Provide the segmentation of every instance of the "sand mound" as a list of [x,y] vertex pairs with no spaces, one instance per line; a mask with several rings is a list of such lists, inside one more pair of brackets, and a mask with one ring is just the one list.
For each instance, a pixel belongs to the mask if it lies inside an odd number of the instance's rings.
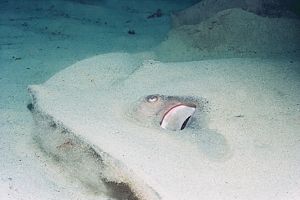
[[240,8],[247,11],[263,16],[276,17],[296,17],[296,15],[289,10],[297,2],[293,0],[286,1],[274,0],[229,0],[231,1],[225,0],[202,0],[202,1],[182,11],[172,14],[172,20],[173,26],[176,27],[183,25],[188,25],[197,24],[213,16],[217,13],[224,10],[234,8]]
[[280,18],[274,18],[262,17],[252,13],[237,8],[235,9],[230,9],[219,12],[214,16],[195,25],[189,25],[181,26],[172,30],[169,34],[167,40],[162,43],[158,49],[158,56],[163,60],[196,60],[205,58],[240,57],[263,57],[278,56],[294,54],[299,54],[300,41],[299,37],[300,29],[300,21],[296,19]]

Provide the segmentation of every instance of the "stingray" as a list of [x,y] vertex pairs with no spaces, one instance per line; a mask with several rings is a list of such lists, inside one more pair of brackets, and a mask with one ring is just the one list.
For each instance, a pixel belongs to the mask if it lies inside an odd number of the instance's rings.
[[[244,59],[227,59],[174,63],[163,63],[152,60],[149,54],[134,54],[114,53],[93,57],[79,62],[61,71],[42,84],[28,86],[32,101],[28,107],[31,111],[35,120],[33,138],[40,150],[60,166],[66,166],[64,172],[68,172],[72,178],[77,179],[96,194],[105,193],[113,199],[231,199],[256,199],[261,197],[270,199],[286,197],[292,199],[299,191],[299,158],[298,143],[299,117],[298,92],[299,80],[296,73],[299,63],[295,61],[282,69],[283,63],[290,63],[282,60]],[[282,89],[286,95],[278,95]],[[274,174],[278,175],[274,180]]]
[[[131,190],[127,194],[139,199],[198,199],[198,195],[202,190],[201,180],[206,177],[200,170],[205,166],[224,161],[229,158],[230,152],[229,145],[224,135],[208,127],[209,104],[206,98],[201,96],[201,93],[187,94],[188,90],[180,80],[181,74],[174,71],[168,75],[178,82],[167,83],[162,77],[167,69],[162,64],[151,61],[143,64],[144,55],[116,54],[107,54],[79,62],[60,72],[43,84],[29,86],[29,92],[33,100],[29,107],[33,114],[36,124],[34,138],[40,148],[49,155],[54,157],[56,161],[65,165],[74,172],[73,176],[79,179],[94,190],[98,188],[108,194],[113,182],[115,190],[119,184],[125,186]],[[146,77],[157,77],[156,81],[145,82]],[[162,87],[169,84],[167,88]]]

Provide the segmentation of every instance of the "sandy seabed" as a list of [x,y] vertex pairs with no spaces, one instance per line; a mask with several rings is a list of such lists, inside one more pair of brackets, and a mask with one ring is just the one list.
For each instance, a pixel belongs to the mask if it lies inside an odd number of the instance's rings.
[[[0,199],[112,199],[109,194],[83,183],[93,183],[102,187],[101,183],[88,178],[89,174],[83,174],[84,180],[75,178],[67,168],[53,161],[53,157],[45,155],[31,135],[36,129],[32,116],[26,107],[30,100],[27,90],[27,85],[40,84],[35,90],[39,100],[38,104],[43,112],[51,116],[65,127],[70,128],[75,135],[82,137],[86,144],[98,147],[103,151],[122,164],[118,171],[119,179],[106,173],[112,180],[131,184],[133,190],[146,198],[183,199],[197,199],[201,196],[210,199],[297,199],[300,195],[299,185],[300,115],[300,70],[299,59],[293,55],[279,57],[210,59],[202,61],[182,62],[164,62],[153,61],[162,55],[154,55],[162,51],[160,44],[169,30],[170,19],[166,16],[156,19],[146,19],[160,7],[167,15],[170,11],[184,8],[194,2],[179,5],[162,1],[156,4],[149,3],[147,9],[133,1],[127,4],[117,1],[112,1],[102,6],[95,1],[85,4],[68,1],[51,1],[44,3],[35,1],[31,4],[14,1],[1,1],[1,62],[0,85],[1,89],[0,114]],[[186,129],[183,136],[179,133],[166,133],[158,129],[146,128],[134,123],[124,115],[124,109],[143,96],[157,93],[168,95],[185,95],[205,98],[209,102],[206,115],[205,128],[197,137],[192,130]],[[177,55],[175,60],[188,60],[195,55],[186,55],[176,52],[176,45],[180,44],[173,36],[177,34],[173,32],[166,41],[171,55]],[[131,35],[126,32],[133,29],[137,34]],[[130,52],[129,53],[103,54],[108,52]],[[115,71],[107,66],[116,66]],[[109,106],[104,108],[98,102]],[[134,54],[146,51],[146,54]],[[64,71],[57,72],[68,66]]]

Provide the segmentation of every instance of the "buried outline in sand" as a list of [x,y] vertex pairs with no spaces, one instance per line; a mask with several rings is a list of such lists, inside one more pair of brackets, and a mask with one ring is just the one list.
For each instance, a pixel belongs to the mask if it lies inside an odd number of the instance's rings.
[[[83,185],[92,192],[103,194],[112,198],[121,199],[125,198],[129,200],[142,199],[162,199],[159,194],[150,185],[144,185],[143,180],[137,177],[133,178],[134,174],[121,163],[102,150],[100,146],[96,146],[89,143],[49,115],[45,114],[38,106],[34,91],[30,87],[29,92],[31,93],[33,101],[27,107],[33,115],[36,127],[33,133],[33,138],[37,145],[45,155],[51,158],[56,164],[61,165],[64,169],[68,171],[68,176],[78,179]],[[192,130],[193,137],[199,133],[199,129],[205,129],[201,126],[205,124],[205,107],[208,102],[204,99],[186,96],[179,97],[177,96],[167,96],[155,94],[140,98],[140,100],[130,106],[131,112],[126,113],[124,117],[133,117],[129,121],[149,128],[156,129],[160,126],[163,129],[174,131],[182,130],[186,128]],[[224,137],[214,131],[206,131],[210,137],[202,133],[199,134],[205,137],[220,141],[224,140],[225,144],[220,144],[212,142],[211,148],[220,148],[216,146],[222,145],[221,152],[214,155],[207,154],[208,158],[215,160],[215,161],[224,159],[228,152],[226,143]],[[166,116],[171,113],[176,107],[188,108],[188,116],[183,112],[184,119],[179,120],[180,124],[169,124],[173,117],[178,118],[182,112],[176,113],[176,111],[166,120]],[[163,125],[164,120],[168,121],[164,128]],[[168,134],[161,130],[160,134]],[[92,175],[89,169],[93,169]],[[142,186],[143,190],[138,189]],[[182,133],[186,135],[191,133]],[[190,108],[193,108],[192,113]]]
[[[29,86],[35,108],[43,115],[48,115],[65,127],[69,127],[70,131],[86,143],[99,148],[108,155],[112,158],[118,160],[118,169],[120,177],[124,177],[129,186],[138,196],[148,199],[173,199],[177,197],[182,198],[197,199],[200,195],[204,197],[212,196],[217,199],[226,196],[230,199],[235,195],[234,185],[241,181],[250,181],[246,184],[242,185],[238,197],[243,198],[251,193],[253,198],[256,194],[273,197],[269,189],[261,191],[259,186],[251,181],[258,180],[268,188],[276,188],[281,192],[285,188],[279,188],[278,182],[272,182],[271,176],[274,172],[281,174],[278,178],[285,179],[287,173],[295,177],[299,176],[294,169],[295,165],[292,160],[288,162],[290,170],[286,172],[284,165],[279,169],[274,167],[285,155],[280,150],[282,146],[291,144],[290,137],[286,137],[279,143],[272,143],[268,144],[266,138],[283,137],[276,129],[282,125],[276,121],[282,121],[284,116],[277,113],[285,112],[285,108],[293,106],[292,101],[283,101],[287,96],[278,96],[274,87],[273,81],[279,84],[277,90],[284,86],[286,80],[281,77],[291,76],[290,81],[294,80],[290,71],[285,71],[279,68],[284,61],[272,62],[268,60],[256,59],[226,59],[214,61],[204,61],[181,63],[147,63],[143,65],[141,60],[138,68],[133,71],[125,71],[120,63],[133,64],[127,60],[131,60],[137,55],[123,54],[106,54],[82,61],[59,73],[42,85]],[[154,118],[152,113],[149,118],[139,117],[135,119],[132,114],[139,105],[143,105],[148,94],[155,94],[158,90],[160,94],[169,94],[180,93],[177,100],[182,103],[180,98],[187,98],[203,103],[209,101],[209,107],[203,106],[209,110],[196,109],[194,116],[197,120],[197,112],[203,114],[201,120],[191,121],[188,127],[180,131],[171,131],[163,129],[159,126],[162,114]],[[262,156],[251,156],[257,151],[252,145],[262,145],[266,146],[259,155],[267,155],[271,148],[276,155],[271,163]],[[293,81],[294,87],[290,87],[285,91],[291,99],[298,99],[294,89],[300,83]],[[272,74],[274,69],[279,76],[273,77],[268,76],[268,84],[259,76],[252,76],[259,70],[262,75]],[[163,75],[167,73],[172,81],[173,88],[161,86],[167,85]],[[289,124],[285,131],[288,135],[297,129],[297,124]],[[156,82],[150,81],[145,86],[145,77],[156,77]],[[116,71],[120,72],[112,79],[105,74]],[[267,108],[270,115],[275,116],[272,120],[264,116]],[[288,116],[292,122],[297,116],[296,112]],[[104,61],[110,60],[109,71]],[[182,80],[182,76],[190,77],[190,80]],[[256,179],[248,180],[249,174]],[[196,96],[202,96],[206,99],[197,99]],[[194,95],[188,95],[191,88]],[[249,185],[255,185],[249,192]],[[228,184],[230,189],[223,190]],[[293,179],[287,185],[294,184]],[[92,77],[95,83],[89,82]],[[77,77],[80,83],[72,77]],[[295,151],[291,148],[289,154]],[[205,194],[202,188],[207,188]],[[155,97],[150,100],[156,102]],[[150,119],[145,121],[136,119]],[[256,129],[258,123],[262,124]],[[245,168],[242,166],[255,166]],[[231,79],[227,78],[230,73]]]

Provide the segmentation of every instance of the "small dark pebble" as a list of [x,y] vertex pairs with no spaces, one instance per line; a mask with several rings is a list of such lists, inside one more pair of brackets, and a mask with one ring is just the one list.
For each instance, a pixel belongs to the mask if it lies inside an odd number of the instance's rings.
[[61,47],[59,46],[55,47],[58,49]]
[[147,19],[156,18],[158,18],[162,16],[163,14],[161,10],[162,9],[157,9],[156,12],[155,12],[147,17]]
[[30,68],[29,67],[25,68],[29,70]]
[[290,63],[295,63],[292,61],[290,61]]
[[12,58],[15,60],[21,60],[22,58],[21,57],[17,57],[13,56]]
[[133,30],[128,30],[128,34],[133,35],[135,35],[137,33]]
[[245,116],[243,115],[238,115],[233,117],[242,118]]
[[23,25],[21,26],[23,26],[27,27],[28,25],[29,24],[25,22],[21,24]]
[[54,31],[50,33],[53,35],[61,35],[61,32],[59,31]]
[[32,112],[34,108],[33,104],[32,103],[28,103],[30,104],[27,104],[27,109]]
[[107,22],[105,20],[104,24],[107,25]]
[[132,20],[128,20],[124,23],[130,23],[131,21]]

